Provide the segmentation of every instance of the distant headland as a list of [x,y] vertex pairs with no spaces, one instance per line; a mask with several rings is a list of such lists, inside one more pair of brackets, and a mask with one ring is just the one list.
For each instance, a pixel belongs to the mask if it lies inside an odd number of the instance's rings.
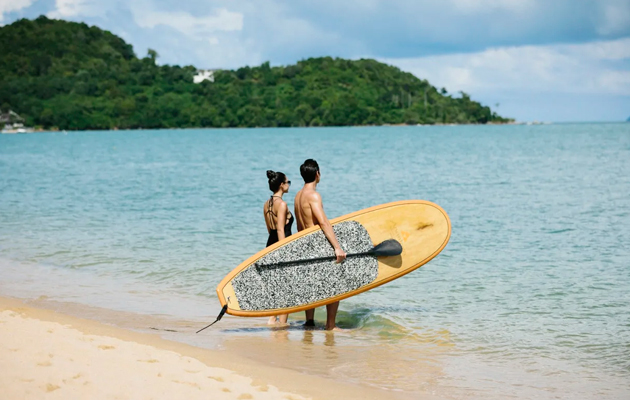
[[0,109],[5,113],[12,110],[24,118],[26,125],[50,129],[116,129],[208,127],[275,127],[423,124],[480,124],[513,122],[470,98],[468,94],[462,92],[455,96],[395,67],[369,59],[354,60],[326,57],[302,60],[293,65],[272,67],[268,62],[256,67],[247,66],[234,70],[199,70],[193,66],[157,65],[157,51],[149,50],[145,58],[137,58],[131,45],[110,32],[84,24],[51,19],[41,16],[34,20],[21,19],[0,29]]

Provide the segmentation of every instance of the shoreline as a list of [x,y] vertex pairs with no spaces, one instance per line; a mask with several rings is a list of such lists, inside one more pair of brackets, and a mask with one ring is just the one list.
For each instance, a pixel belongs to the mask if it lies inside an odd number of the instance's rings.
[[116,132],[157,131],[180,130],[245,130],[268,129],[310,129],[343,128],[368,128],[391,127],[456,127],[487,126],[537,126],[560,125],[609,124],[625,124],[630,121],[561,121],[557,122],[551,121],[515,121],[513,122],[497,123],[491,122],[483,124],[467,123],[447,123],[425,124],[394,124],[372,125],[307,126],[275,127],[266,127],[262,126],[248,127],[184,127],[162,128],[139,128],[85,129],[80,130],[66,129],[35,129],[29,132],[11,133],[0,133],[7,135],[18,135],[42,133],[95,132]]
[[608,124],[625,124],[629,121],[561,121],[557,122],[551,121],[516,121],[514,122],[496,123],[492,122],[483,124],[467,123],[447,123],[425,124],[394,124],[370,125],[309,126],[273,127],[258,126],[254,127],[184,127],[162,128],[133,128],[91,129],[74,130],[72,129],[47,129],[39,128],[28,132],[12,133],[0,133],[8,135],[18,135],[42,133],[95,132],[116,132],[157,131],[180,130],[245,130],[268,129],[310,129],[343,128],[368,128],[391,127],[460,127],[483,126],[537,126],[560,125]]
[[[55,311],[26,300],[0,296],[0,366],[9,373],[0,378],[0,384],[15,398],[35,399],[44,395],[62,398],[79,398],[87,394],[92,398],[110,398],[119,394],[124,398],[169,398],[185,397],[189,399],[206,398],[211,394],[222,399],[358,399],[373,398],[394,400],[411,398],[409,393],[387,391],[310,375],[246,358],[227,350],[213,350],[164,339],[157,333],[145,333],[74,316],[64,312]],[[135,390],[136,396],[125,397],[126,389]],[[422,399],[433,398],[422,395]],[[112,385],[122,380],[120,385]]]
[[[183,127],[161,128],[118,128],[116,127],[108,129],[83,129],[79,130],[69,129],[54,129],[34,128],[27,132],[1,132],[2,134],[13,135],[54,132],[99,132],[110,131],[114,132],[121,131],[151,131],[174,130],[201,130],[205,129],[210,130],[263,129],[300,129],[305,128],[309,129],[334,128],[367,128],[390,127],[421,127],[444,126],[452,127],[455,126],[502,126],[525,125],[544,125],[557,124],[554,122],[549,122],[527,121],[523,122],[517,121],[511,122],[490,122],[482,124],[480,123],[446,123],[424,124],[393,124],[371,125],[337,125],[315,126],[256,126],[230,127]],[[618,123],[613,121],[609,123]]]

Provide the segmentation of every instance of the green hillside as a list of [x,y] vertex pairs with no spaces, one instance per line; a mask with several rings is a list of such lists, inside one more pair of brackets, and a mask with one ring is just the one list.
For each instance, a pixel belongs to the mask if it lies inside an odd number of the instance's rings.
[[266,62],[262,66],[215,71],[215,82],[192,83],[196,70],[193,66],[182,67],[156,64],[157,53],[151,49],[145,58],[137,58],[131,46],[110,32],[84,24],[49,19],[43,16],[31,21],[24,19],[0,28],[0,108],[5,111],[10,108],[22,115],[28,124],[65,129],[157,128],[188,127],[320,126],[400,124],[467,123],[509,122],[464,94],[453,97],[411,74],[374,60],[364,59],[356,61],[326,57],[303,60],[294,65],[273,68]]

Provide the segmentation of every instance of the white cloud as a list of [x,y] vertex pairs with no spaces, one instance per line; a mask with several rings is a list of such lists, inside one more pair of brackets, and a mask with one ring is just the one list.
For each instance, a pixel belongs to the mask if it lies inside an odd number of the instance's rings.
[[56,9],[47,14],[48,18],[61,19],[79,16],[95,16],[104,12],[115,3],[114,1],[110,2],[106,2],[95,0],[56,0],[55,5]]
[[610,60],[615,61],[627,59],[630,59],[630,38],[626,38],[624,39],[609,41],[602,41],[576,45],[570,45],[562,46],[570,52],[574,54],[583,54],[585,58],[588,58],[594,60]]
[[606,35],[615,34],[619,32],[623,32],[630,24],[630,3],[626,0],[609,0],[609,4],[603,4],[603,20],[600,24],[597,30],[599,34]]
[[4,13],[7,13],[21,10],[22,9],[28,7],[32,4],[33,0],[0,0],[0,25],[4,19]]
[[198,38],[220,31],[228,32],[231,31],[239,31],[243,29],[243,15],[240,13],[232,12],[224,8],[216,10],[215,15],[203,16],[197,16],[184,12],[170,12],[147,10],[143,8],[133,8],[132,11],[136,22],[140,27],[147,28],[153,28],[160,25],[169,26],[189,36]]
[[427,79],[434,85],[446,88],[450,91],[464,91],[479,94],[516,92],[527,93],[570,93],[624,95],[630,95],[630,73],[627,69],[627,63],[630,59],[630,38],[617,40],[597,42],[578,45],[526,46],[495,48],[476,53],[435,56],[407,59],[386,59],[382,60],[410,72],[423,79]]
[[450,0],[454,5],[456,10],[462,12],[486,12],[492,10],[505,10],[515,12],[521,12],[532,9],[537,3],[533,0]]
[[595,82],[599,88],[606,92],[616,94],[630,95],[630,71],[608,70],[609,71],[604,71],[597,76]]
[[100,16],[120,5],[130,10],[137,25],[142,28],[153,28],[161,26],[168,26],[186,35],[200,39],[214,32],[222,31],[226,32],[243,30],[243,15],[223,8],[216,9],[212,15],[203,15],[203,13],[193,14],[181,11],[164,11],[156,9],[154,1],[138,0],[126,4],[120,0],[101,1],[97,0],[55,0],[56,9],[47,14],[51,18],[93,17]]
[[222,8],[216,8],[206,2],[195,5],[149,0],[55,0],[55,10],[48,13],[49,17],[69,20],[82,21],[99,26],[121,36],[128,42],[134,45],[134,49],[138,55],[143,56],[147,48],[156,49],[160,55],[160,62],[171,64],[188,64],[193,63],[205,68],[241,66],[253,58],[258,60],[260,55],[250,49],[256,49],[253,39],[243,38],[240,34],[244,26],[244,17],[242,13]]

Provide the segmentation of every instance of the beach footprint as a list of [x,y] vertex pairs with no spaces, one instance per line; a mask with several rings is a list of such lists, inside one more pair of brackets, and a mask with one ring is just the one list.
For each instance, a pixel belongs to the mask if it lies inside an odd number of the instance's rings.
[[45,387],[45,391],[48,393],[52,392],[56,390],[60,389],[60,386],[54,384],[48,383]]

